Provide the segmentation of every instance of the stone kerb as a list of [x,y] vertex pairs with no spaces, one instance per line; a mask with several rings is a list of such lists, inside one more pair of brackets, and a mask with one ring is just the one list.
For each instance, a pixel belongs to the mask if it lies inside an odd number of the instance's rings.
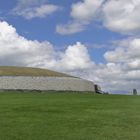
[[95,90],[93,82],[85,80],[79,78],[69,77],[43,77],[25,76],[0,76],[0,89],[3,90],[46,90],[67,91],[95,91]]

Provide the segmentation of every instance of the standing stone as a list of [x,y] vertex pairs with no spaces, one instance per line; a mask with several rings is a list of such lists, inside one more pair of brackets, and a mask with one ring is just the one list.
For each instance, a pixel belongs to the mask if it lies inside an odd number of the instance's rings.
[[137,90],[135,89],[133,89],[133,95],[137,95]]

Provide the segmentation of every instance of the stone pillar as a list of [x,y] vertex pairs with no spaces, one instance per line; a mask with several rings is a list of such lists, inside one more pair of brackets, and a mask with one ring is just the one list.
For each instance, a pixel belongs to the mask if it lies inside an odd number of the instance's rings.
[[133,95],[137,95],[137,90],[135,89],[133,89]]

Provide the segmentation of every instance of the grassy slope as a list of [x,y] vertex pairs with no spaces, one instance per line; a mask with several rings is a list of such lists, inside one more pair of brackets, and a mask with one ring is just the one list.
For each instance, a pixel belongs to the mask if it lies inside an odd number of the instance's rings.
[[64,77],[64,76],[68,77],[70,75],[68,75],[61,73],[45,69],[36,68],[24,67],[18,67],[4,66],[0,66],[0,76],[12,76],[10,75],[15,76],[53,76]]
[[131,96],[109,95],[104,95],[82,94],[66,94],[62,93],[56,94],[55,93],[51,94],[35,94],[31,93],[26,95],[27,92],[19,94],[18,92],[13,93],[9,92],[7,93],[1,93],[0,96],[0,140],[140,140],[140,134],[139,132],[140,128],[140,96]]

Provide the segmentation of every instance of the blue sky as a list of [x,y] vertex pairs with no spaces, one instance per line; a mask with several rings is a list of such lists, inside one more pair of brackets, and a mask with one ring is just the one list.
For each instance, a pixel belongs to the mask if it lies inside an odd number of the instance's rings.
[[[138,82],[140,79],[140,61],[139,57],[140,41],[139,37],[140,33],[140,23],[139,12],[140,0],[126,0],[122,1],[110,0],[63,0],[59,1],[57,0],[14,0],[10,1],[6,0],[0,0],[0,29],[1,37],[0,43],[1,47],[0,58],[0,65],[10,65],[29,66],[47,68],[75,75],[95,82],[101,85],[106,90],[116,92],[121,90],[122,91],[130,92],[134,88],[140,89]],[[11,42],[16,40],[18,42]]]
[[[62,23],[67,23],[67,21],[71,18],[69,14],[70,14],[71,6],[74,2],[78,2],[77,0],[69,1],[62,0],[60,1],[55,0],[49,1],[49,3],[59,5],[62,9],[59,11],[45,18],[35,18],[30,20],[26,20],[26,19],[20,16],[15,16],[11,15],[10,11],[15,8],[17,4],[17,0],[13,0],[8,2],[6,1],[1,1],[0,3],[1,15],[8,23],[12,25],[16,28],[18,33],[28,39],[35,40],[43,41],[47,40],[52,43],[56,46],[56,49],[64,49],[66,45],[73,44],[78,41],[89,45],[89,50],[91,58],[95,58],[96,63],[97,62],[104,62],[104,58],[102,57],[104,53],[106,50],[105,48],[101,49],[97,48],[92,44],[95,44],[95,46],[100,45],[110,45],[110,42],[122,38],[122,35],[118,34],[119,33],[112,32],[97,23],[89,24],[87,29],[82,32],[74,33],[76,34],[65,35],[61,35],[57,33],[56,34],[55,28],[57,24]],[[94,56],[91,56],[93,52]]]

